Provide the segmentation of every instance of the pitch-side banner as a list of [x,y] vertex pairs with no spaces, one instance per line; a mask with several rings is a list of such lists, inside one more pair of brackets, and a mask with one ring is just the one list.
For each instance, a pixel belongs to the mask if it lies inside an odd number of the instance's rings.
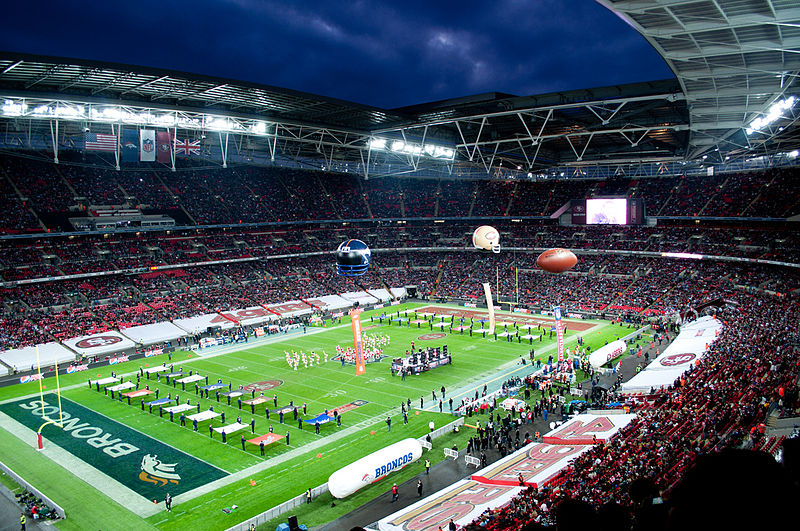
[[564,351],[563,330],[561,318],[561,311],[559,306],[555,306],[553,310],[556,329],[557,345],[557,349],[558,361],[560,362],[564,360]]
[[365,373],[365,367],[362,337],[362,331],[361,327],[360,314],[362,310],[358,308],[354,308],[349,312],[351,319],[351,323],[354,340],[354,345],[356,353],[356,375],[360,375]]
[[488,334],[493,334],[495,327],[495,320],[494,305],[493,303],[490,285],[489,283],[483,283],[483,286],[487,304],[489,316],[489,321]]
[[142,129],[140,132],[140,161],[147,162],[156,162],[156,143],[155,130]]

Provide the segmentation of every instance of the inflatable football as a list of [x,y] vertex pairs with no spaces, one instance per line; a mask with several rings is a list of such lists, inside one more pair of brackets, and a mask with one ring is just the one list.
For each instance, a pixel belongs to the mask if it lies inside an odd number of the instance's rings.
[[537,259],[536,264],[543,270],[553,273],[562,273],[570,269],[576,265],[577,259],[576,255],[571,251],[563,248],[554,248],[546,251],[539,255]]

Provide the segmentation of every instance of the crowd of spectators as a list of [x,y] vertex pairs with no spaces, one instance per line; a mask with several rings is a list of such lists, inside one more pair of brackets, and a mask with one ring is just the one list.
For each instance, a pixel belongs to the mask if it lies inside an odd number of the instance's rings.
[[40,228],[40,222],[53,223],[51,213],[67,213],[78,216],[91,207],[117,205],[177,215],[184,211],[197,224],[280,222],[304,220],[489,216],[549,216],[572,199],[613,195],[643,198],[649,215],[682,216],[748,216],[782,218],[800,213],[800,201],[793,192],[797,169],[784,169],[737,174],[690,177],[659,177],[631,180],[595,181],[576,179],[545,181],[525,181],[434,179],[384,177],[368,180],[351,173],[338,174],[274,167],[234,166],[228,168],[202,167],[195,163],[179,161],[177,172],[140,168],[118,171],[86,164],[75,165],[65,156],[63,165],[31,158],[3,156],[0,161],[0,191],[8,208],[0,218],[0,229],[7,233]]
[[[0,273],[3,282],[0,315],[0,351],[89,334],[202,314],[349,292],[416,285],[419,297],[471,300],[482,298],[481,283],[489,281],[503,299],[514,299],[519,285],[519,303],[534,308],[562,307],[571,312],[608,312],[636,316],[668,314],[720,297],[733,302],[717,315],[727,324],[709,352],[686,376],[638,404],[637,419],[607,443],[594,445],[548,485],[529,489],[503,508],[485,513],[476,523],[491,531],[551,523],[559,503],[580,502],[589,513],[614,505],[631,512],[639,500],[636,490],[643,480],[652,481],[651,490],[668,499],[671,490],[697,459],[729,448],[775,449],[756,429],[773,410],[797,414],[796,380],[798,375],[797,324],[800,320],[797,299],[800,276],[791,267],[614,255],[603,250],[620,250],[689,253],[800,262],[800,238],[795,230],[739,224],[636,227],[566,227],[543,221],[523,225],[498,221],[503,246],[528,249],[491,255],[471,252],[472,224],[374,224],[356,229],[318,225],[240,230],[193,229],[160,233],[36,237],[0,242]],[[354,175],[271,168],[202,168],[187,163],[177,172],[119,172],[5,156],[0,157],[0,194],[6,207],[0,216],[0,233],[37,231],[50,216],[100,205],[120,204],[162,212],[183,210],[197,224],[238,223],[371,218],[493,216],[548,216],[573,198],[608,195],[643,197],[650,214],[680,216],[749,216],[786,217],[800,213],[800,201],[795,191],[796,170],[686,178],[672,177],[633,180],[522,182],[381,178],[366,181]],[[361,233],[375,251],[369,274],[355,280],[337,275],[332,253],[338,243]],[[564,275],[546,274],[534,266],[538,250],[560,246],[584,252],[574,270]],[[102,275],[15,285],[16,281],[94,272]],[[439,247],[441,251],[417,251],[423,247]],[[213,264],[231,258],[240,262]]]
[[[462,251],[436,252],[408,249],[396,252],[383,251],[376,253],[368,274],[355,280],[338,276],[331,253],[286,257],[270,256],[263,259],[224,263],[210,263],[210,254],[201,255],[199,266],[150,271],[142,265],[154,263],[149,256],[138,255],[115,259],[113,264],[131,264],[135,273],[120,274],[105,270],[103,275],[76,279],[43,281],[4,288],[2,312],[6,319],[0,329],[0,335],[7,337],[6,344],[25,345],[42,341],[53,330],[81,335],[98,327],[121,328],[207,313],[341,293],[415,285],[418,296],[439,300],[482,300],[482,282],[489,282],[497,296],[537,310],[558,305],[568,312],[660,315],[683,311],[699,300],[708,299],[713,292],[727,298],[742,290],[764,291],[794,298],[800,281],[793,269],[775,266],[604,255],[584,255],[575,270],[561,275],[546,274],[535,266],[536,253],[502,253],[498,255]],[[31,334],[26,323],[34,317],[48,321],[39,333]],[[83,315],[82,325],[75,326],[73,311]]]
[[[0,241],[0,276],[4,282],[98,271],[117,270],[238,258],[266,258],[295,253],[331,253],[339,243],[355,235],[361,236],[373,249],[410,249],[424,247],[471,249],[472,225],[456,223],[427,225],[380,225],[357,229],[300,226],[295,229],[246,230],[192,229],[179,231],[89,235],[78,238],[54,235],[29,239]],[[531,264],[541,250],[552,247],[563,247],[578,251],[582,258],[574,271],[632,274],[639,263],[605,253],[607,262],[599,268],[592,256],[605,250],[693,253],[793,262],[800,260],[800,237],[797,232],[784,229],[771,231],[764,228],[730,227],[687,227],[681,226],[616,228],[607,226],[587,227],[562,227],[535,223],[527,226],[510,223],[497,225],[501,235],[501,246],[527,249],[514,254],[519,261]],[[392,259],[391,253],[377,250],[374,257]]]
[[[667,520],[670,495],[696,461],[725,450],[738,448],[773,451],[778,449],[776,442],[764,440],[762,427],[771,411],[783,410],[799,414],[796,384],[800,362],[796,324],[800,318],[796,301],[772,295],[739,291],[736,295],[737,306],[728,306],[716,314],[726,325],[706,356],[669,387],[652,393],[636,403],[637,418],[608,442],[595,444],[545,485],[531,486],[502,508],[487,511],[473,523],[489,530],[541,529],[558,519],[558,506],[563,503],[565,508],[576,501],[584,505],[581,518],[585,525],[594,525],[603,509],[615,504],[626,524],[618,529],[628,529],[634,516],[640,520],[633,523],[635,529],[679,529]],[[640,511],[644,488],[648,505],[655,499],[665,501],[664,509],[657,511],[661,519],[652,519],[653,513]],[[727,491],[758,486],[737,484],[723,487]],[[712,493],[698,493],[718,500],[725,497]],[[714,513],[709,520],[725,517],[722,513]]]

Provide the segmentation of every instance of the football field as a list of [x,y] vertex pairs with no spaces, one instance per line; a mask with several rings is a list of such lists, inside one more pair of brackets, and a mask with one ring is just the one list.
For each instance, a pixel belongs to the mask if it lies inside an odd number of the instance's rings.
[[[448,327],[436,328],[411,314],[398,322],[396,312],[407,309],[474,320],[476,328],[485,311],[445,305],[404,304],[362,313],[364,334],[387,341],[382,361],[366,364],[366,375],[356,376],[354,366],[335,359],[338,349],[354,344],[349,320],[262,338],[196,351],[157,356],[61,377],[64,428],[51,425],[44,427],[45,451],[35,452],[35,434],[44,414],[52,419],[59,416],[53,378],[46,378],[43,401],[36,381],[0,389],[0,440],[10,454],[5,463],[64,507],[68,518],[57,526],[63,529],[124,529],[153,527],[163,529],[224,529],[325,483],[332,472],[371,452],[408,437],[424,437],[432,420],[438,428],[453,420],[446,401],[441,414],[431,392],[444,386],[456,404],[488,383],[490,390],[510,377],[530,373],[530,365],[519,364],[533,350],[542,361],[555,354],[555,335],[550,339],[551,318],[524,314],[498,314],[499,331],[527,322],[535,326],[533,343],[501,340],[479,334],[451,333]],[[134,383],[141,369],[164,363],[202,376],[199,386],[223,381],[222,393],[244,387],[244,395],[230,400],[211,389],[207,398],[196,395],[194,382],[183,387],[162,377],[140,375],[140,388],[158,389],[160,398],[168,397],[226,416],[200,422],[195,432],[191,422],[182,427],[178,417],[141,407],[140,397],[120,400],[87,385],[87,380],[116,375]],[[403,379],[390,373],[391,357],[404,355],[414,341],[416,348],[447,346],[454,363]],[[631,332],[630,328],[603,321],[566,320],[565,346],[573,349],[580,334],[593,349]],[[293,408],[298,407],[300,420],[336,410],[341,414],[341,427],[330,421],[318,429],[294,419]],[[286,356],[319,354],[320,363],[293,368]],[[258,445],[241,441],[271,433],[283,437],[266,447],[263,457]],[[238,421],[246,427],[228,435],[226,441],[213,429]],[[168,491],[174,498],[174,511],[165,513],[163,500]],[[400,404],[412,402],[407,426],[400,414]],[[262,395],[268,400],[253,407],[238,402]],[[379,483],[354,496],[369,496],[370,488],[383,493],[387,488]],[[333,512],[313,524],[337,517]],[[392,420],[390,433],[385,421],[388,415]]]

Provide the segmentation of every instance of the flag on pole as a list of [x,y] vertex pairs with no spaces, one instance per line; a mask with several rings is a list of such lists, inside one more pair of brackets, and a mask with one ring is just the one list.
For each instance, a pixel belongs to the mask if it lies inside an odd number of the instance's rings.
[[491,292],[490,284],[487,282],[483,283],[484,292],[488,309],[489,323],[488,330],[489,335],[494,334],[495,330],[495,324],[496,324],[494,308],[493,298]]
[[137,131],[134,129],[123,129],[122,134],[122,160],[125,162],[137,162],[139,158],[139,145],[137,137]]
[[155,131],[153,130],[142,129],[140,132],[140,144],[139,148],[140,150],[140,161],[145,162],[154,162],[156,159],[156,146]]
[[170,136],[169,132],[160,131],[156,133],[157,153],[157,161],[163,163],[171,163],[170,140]]
[[116,135],[110,134],[106,134],[86,133],[85,138],[85,149],[88,151],[96,151],[115,152],[117,145],[117,139]]
[[200,155],[201,149],[201,140],[189,141],[191,140],[186,139],[182,141],[176,138],[174,144],[175,152],[176,154],[193,155]]
[[349,312],[351,319],[351,324],[353,333],[356,358],[356,375],[360,375],[365,373],[365,367],[364,354],[360,316],[362,310],[358,308],[354,308]]
[[561,321],[561,311],[559,305],[553,308],[554,313],[557,341],[557,347],[558,361],[560,362],[564,360],[564,351],[563,332],[564,332]]

